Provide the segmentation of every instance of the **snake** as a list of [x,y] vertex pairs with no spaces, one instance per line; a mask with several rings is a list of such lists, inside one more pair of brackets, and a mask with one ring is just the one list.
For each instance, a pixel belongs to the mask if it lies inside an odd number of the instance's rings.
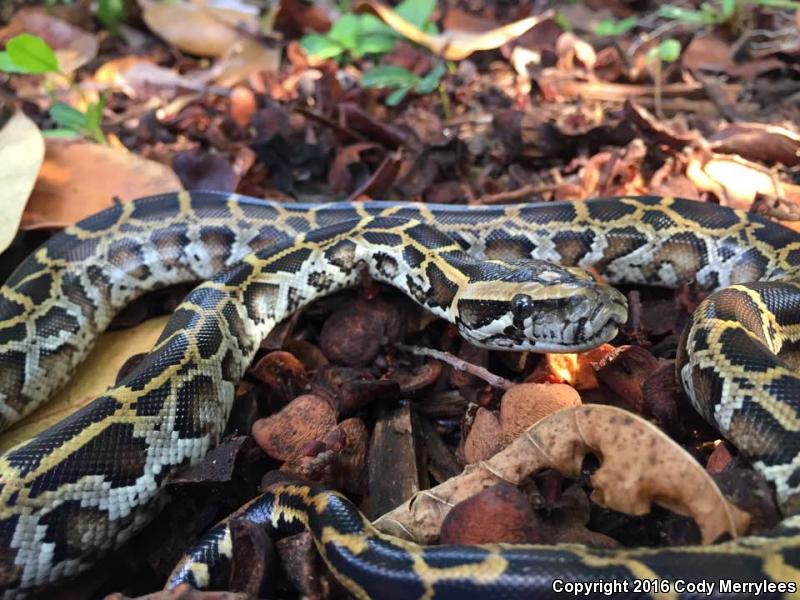
[[[676,373],[693,407],[746,457],[773,488],[784,519],[774,528],[709,546],[602,549],[575,544],[422,546],[380,533],[343,495],[308,483],[288,483],[272,488],[241,510],[239,515],[279,533],[308,529],[331,572],[356,598],[555,598],[554,582],[657,581],[700,578],[764,583],[762,597],[789,597],[800,580],[800,394],[796,355],[800,342],[800,235],[768,218],[708,203],[652,196],[481,206],[388,202],[279,203],[230,194],[185,191],[118,203],[56,234],[17,267],[0,290],[0,425],[7,427],[43,403],[66,382],[115,315],[131,301],[154,289],[183,282],[200,282],[174,312],[151,352],[120,380],[80,410],[0,455],[0,588],[4,599],[30,596],[83,571],[142,529],[165,504],[170,473],[203,457],[221,438],[237,385],[264,338],[276,324],[317,299],[370,278],[397,288],[431,313],[452,323],[467,342],[492,349],[575,353],[614,339],[627,319],[626,298],[615,285],[642,284],[674,288],[690,283],[710,293],[693,314],[678,350]],[[232,534],[225,520],[188,551],[168,581],[168,588],[184,582],[202,588],[214,585],[216,564],[229,562]],[[688,592],[629,589],[621,597],[701,597]]]

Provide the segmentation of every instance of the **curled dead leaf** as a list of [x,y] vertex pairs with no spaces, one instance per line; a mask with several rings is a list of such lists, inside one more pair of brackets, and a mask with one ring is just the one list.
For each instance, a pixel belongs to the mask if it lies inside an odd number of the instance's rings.
[[387,24],[408,39],[426,48],[448,60],[459,61],[478,51],[496,49],[524,34],[540,22],[552,18],[554,14],[551,10],[537,16],[525,18],[489,31],[481,32],[449,30],[435,36],[424,32],[403,18],[390,8],[374,0],[366,0],[357,7],[356,12],[372,12]]
[[0,252],[4,251],[12,242],[17,232],[23,212],[35,183],[44,157],[44,141],[38,127],[19,109],[5,124],[0,131]]
[[538,422],[491,459],[468,468],[460,475],[411,499],[378,519],[374,525],[383,531],[423,543],[431,543],[438,534],[442,521],[451,506],[500,481],[518,484],[529,475],[547,468],[555,469],[571,477],[579,477],[583,458],[588,453],[594,453],[603,461],[592,477],[593,499],[601,505],[630,514],[639,515],[648,513],[653,502],[680,514],[691,515],[699,527],[703,543],[710,543],[727,533],[734,537],[744,534],[751,517],[727,501],[706,471],[685,450],[650,423],[622,409],[601,405],[584,405],[557,412]]
[[32,194],[23,214],[21,228],[26,229],[51,228],[62,228],[112,205],[115,199],[128,200],[143,196],[181,190],[180,180],[169,167],[143,158],[127,151],[87,142],[77,142],[49,137],[45,143],[46,150],[44,162]]

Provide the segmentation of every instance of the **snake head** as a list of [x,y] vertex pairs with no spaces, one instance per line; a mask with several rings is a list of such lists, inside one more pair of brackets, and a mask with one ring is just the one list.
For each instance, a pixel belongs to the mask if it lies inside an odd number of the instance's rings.
[[550,263],[534,260],[486,261],[480,274],[474,273],[458,299],[456,321],[461,335],[476,345],[484,347],[543,352],[577,352],[595,347],[614,338],[619,328],[627,320],[627,304],[624,296],[614,288],[598,282],[582,269],[555,266]]

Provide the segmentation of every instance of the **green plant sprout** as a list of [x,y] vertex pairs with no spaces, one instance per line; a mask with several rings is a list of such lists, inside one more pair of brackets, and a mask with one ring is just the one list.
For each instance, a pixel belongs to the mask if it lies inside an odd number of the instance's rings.
[[[5,51],[0,52],[0,71],[19,74],[38,74],[55,73],[67,80],[72,88],[76,84],[60,70],[58,58],[52,48],[40,37],[25,32],[12,38],[7,42]],[[67,104],[59,102],[53,104],[49,111],[50,117],[61,127],[44,131],[42,134],[59,137],[72,137],[87,136],[99,143],[106,143],[106,139],[101,127],[102,114],[106,100],[102,94],[97,102],[88,103],[85,113]]]
[[676,61],[680,56],[682,50],[680,42],[671,38],[662,41],[647,52],[647,62],[652,65],[654,70],[654,92],[655,112],[659,117],[663,116],[661,100],[662,86],[662,65],[665,63],[671,63]]
[[[350,58],[360,58],[366,55],[381,55],[391,51],[402,36],[375,16],[370,14],[357,15],[347,11],[335,22],[327,34],[309,34],[300,39],[301,46],[311,55],[319,59],[336,58],[342,60]],[[394,9],[401,17],[424,31],[434,34],[438,32],[434,24],[429,22],[436,4],[435,0],[404,0]]]
[[388,88],[394,90],[386,97],[386,104],[390,106],[397,106],[410,91],[424,95],[432,92],[438,88],[446,70],[445,62],[439,62],[424,77],[420,77],[402,67],[390,65],[378,66],[364,73],[361,80],[361,85],[366,88]]

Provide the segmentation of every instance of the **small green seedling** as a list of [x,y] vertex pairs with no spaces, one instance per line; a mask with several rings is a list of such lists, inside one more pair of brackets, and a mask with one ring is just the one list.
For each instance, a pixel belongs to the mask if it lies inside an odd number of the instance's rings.
[[[18,74],[40,74],[55,73],[67,79],[72,87],[74,84],[67,75],[61,72],[57,56],[51,47],[40,37],[24,32],[12,38],[7,42],[5,51],[0,52],[0,71]],[[54,103],[49,110],[50,117],[58,124],[60,128],[43,131],[45,135],[60,137],[74,137],[87,136],[100,143],[107,143],[100,125],[105,104],[105,97],[101,95],[100,99],[96,102],[89,103],[85,113],[69,105],[62,103]]]
[[422,95],[430,93],[437,89],[446,70],[444,62],[440,62],[422,78],[402,67],[389,65],[376,67],[364,73],[361,80],[361,85],[366,88],[388,88],[393,90],[386,98],[386,104],[390,106],[397,106],[405,97],[411,91]]
[[0,70],[11,73],[30,74],[59,73],[60,69],[57,57],[52,49],[41,37],[26,33],[22,33],[8,40],[5,51],[0,52]]
[[96,16],[111,34],[118,35],[119,33],[120,24],[126,20],[127,16],[124,0],[98,0],[95,12]]
[[594,30],[595,35],[604,37],[619,36],[631,30],[637,25],[638,21],[637,17],[631,16],[621,20],[607,19],[598,22]]
[[652,65],[654,72],[654,76],[655,92],[654,96],[656,113],[659,117],[663,115],[661,101],[662,77],[662,65],[665,63],[671,63],[676,61],[680,56],[682,48],[680,42],[672,38],[661,41],[657,46],[650,49],[647,54],[647,62]]
[[[332,27],[328,34],[308,34],[301,39],[301,46],[311,55],[319,59],[336,58],[342,60],[349,58],[360,58],[366,55],[381,55],[391,51],[401,35],[372,14],[358,15],[346,12]],[[435,0],[403,0],[395,9],[398,15],[418,28],[429,33],[437,33],[435,25],[429,22],[436,4]]]
[[689,9],[669,4],[659,7],[658,16],[696,26],[703,27],[734,23],[745,8],[749,6],[796,10],[800,9],[800,2],[792,0],[720,0],[716,3],[703,2],[699,9]]

